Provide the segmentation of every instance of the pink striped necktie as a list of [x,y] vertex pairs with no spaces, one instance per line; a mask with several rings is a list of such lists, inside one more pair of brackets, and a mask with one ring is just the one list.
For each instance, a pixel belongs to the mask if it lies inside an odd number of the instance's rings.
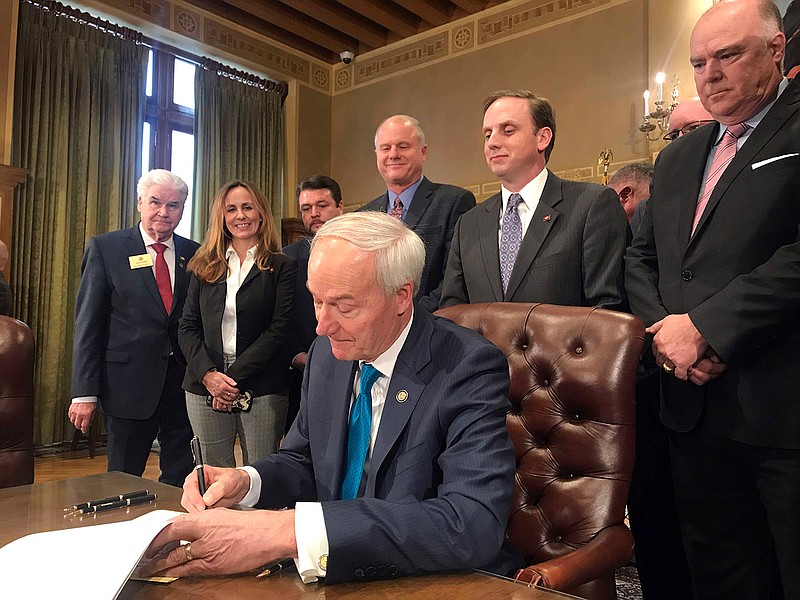
[[703,191],[697,204],[692,227],[692,233],[693,235],[717,183],[723,173],[736,154],[737,148],[737,139],[747,130],[748,126],[743,123],[740,123],[729,126],[726,130],[717,148],[707,177],[704,186]]

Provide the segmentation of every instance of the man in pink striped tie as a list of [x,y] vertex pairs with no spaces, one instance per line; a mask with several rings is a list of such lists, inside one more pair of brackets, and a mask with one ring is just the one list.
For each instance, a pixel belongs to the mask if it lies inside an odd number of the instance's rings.
[[661,372],[661,418],[668,429],[678,511],[696,598],[800,598],[800,392],[800,183],[800,82],[783,79],[785,41],[779,9],[769,0],[725,0],[714,5],[698,20],[690,40],[691,60],[700,100],[716,121],[680,137],[662,151],[655,165],[651,202],[626,257],[626,287],[633,312],[649,325],[653,354]]

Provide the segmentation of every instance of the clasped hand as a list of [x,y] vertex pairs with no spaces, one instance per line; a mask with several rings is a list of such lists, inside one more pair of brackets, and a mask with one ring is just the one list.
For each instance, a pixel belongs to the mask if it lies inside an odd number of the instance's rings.
[[220,411],[231,412],[234,400],[237,398],[240,392],[236,381],[227,375],[218,371],[207,371],[202,379],[202,383],[212,397],[212,409]]
[[680,380],[688,380],[697,385],[703,385],[720,376],[727,367],[709,345],[694,325],[688,314],[674,314],[666,317],[645,330],[654,335],[652,351],[658,365],[674,369],[674,375]]

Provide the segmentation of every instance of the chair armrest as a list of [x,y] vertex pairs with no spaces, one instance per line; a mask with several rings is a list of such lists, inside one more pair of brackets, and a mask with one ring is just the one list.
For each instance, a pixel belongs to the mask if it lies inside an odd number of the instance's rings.
[[516,580],[532,586],[536,585],[555,590],[567,591],[611,573],[631,560],[634,546],[632,534],[625,525],[619,524],[607,528],[601,531],[588,543],[562,556],[518,570],[515,576]]

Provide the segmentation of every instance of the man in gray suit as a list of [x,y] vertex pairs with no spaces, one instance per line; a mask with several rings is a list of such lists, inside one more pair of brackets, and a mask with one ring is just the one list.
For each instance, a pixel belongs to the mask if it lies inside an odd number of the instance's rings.
[[503,90],[490,95],[484,102],[484,148],[487,164],[502,183],[502,191],[463,215],[456,227],[442,289],[441,306],[496,301],[539,302],[554,304],[624,309],[626,304],[623,282],[623,257],[630,234],[626,215],[614,190],[599,185],[561,180],[545,168],[555,141],[555,117],[549,101],[525,90]]
[[378,170],[387,186],[387,192],[363,206],[359,210],[381,211],[402,220],[424,240],[426,248],[426,260],[416,298],[421,307],[433,312],[438,308],[443,278],[455,225],[461,215],[476,205],[474,195],[465,189],[450,185],[434,183],[423,176],[423,164],[427,156],[427,147],[425,135],[416,119],[405,115],[395,115],[385,120],[377,129],[375,137],[375,150]]

